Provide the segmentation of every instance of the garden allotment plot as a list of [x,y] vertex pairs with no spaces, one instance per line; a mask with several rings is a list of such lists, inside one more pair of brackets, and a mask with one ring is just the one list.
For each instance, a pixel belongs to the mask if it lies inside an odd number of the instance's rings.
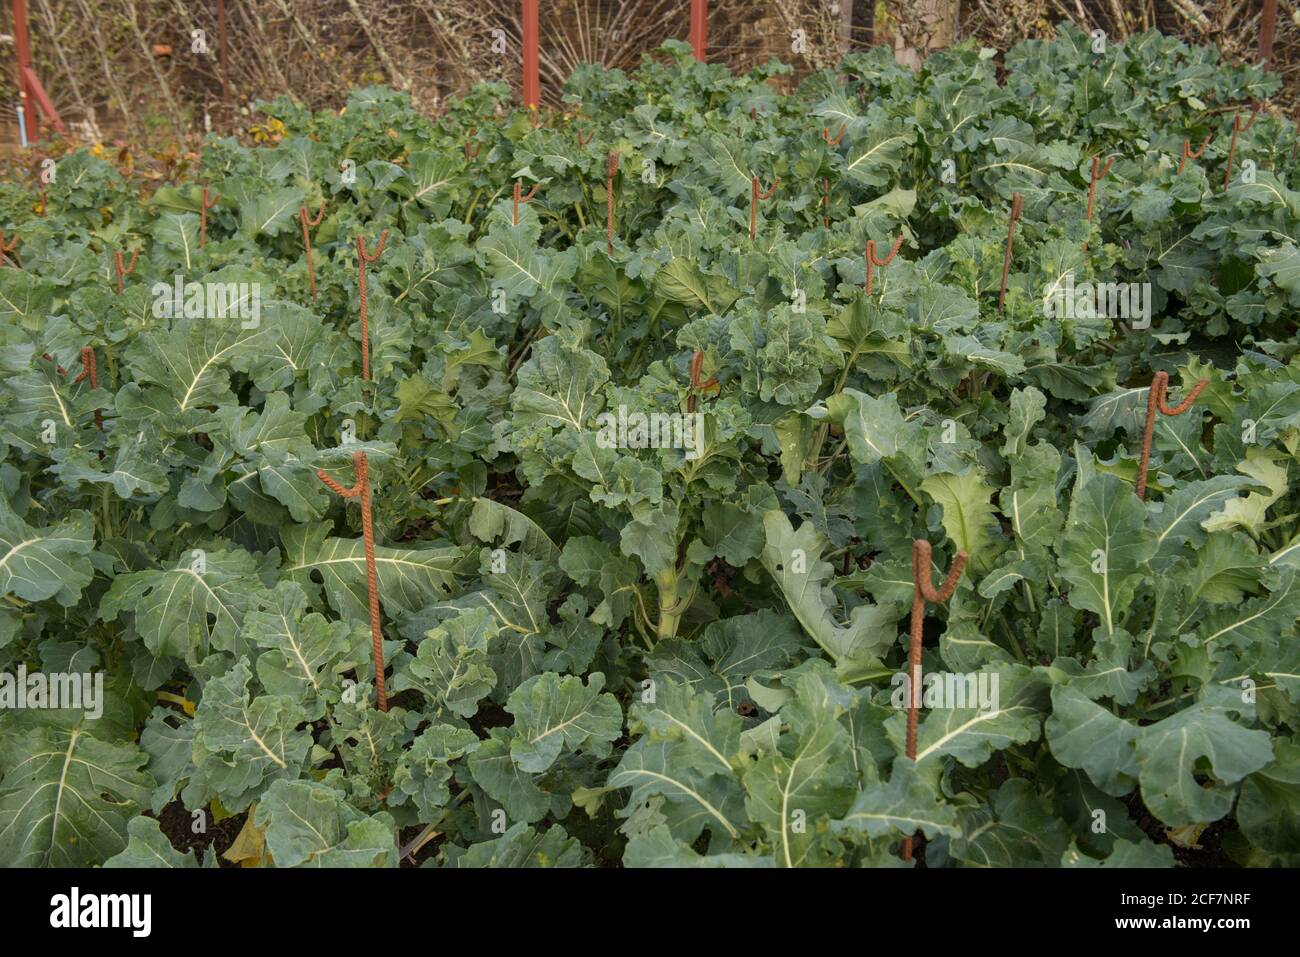
[[[1278,80],[1153,33],[1103,47],[1065,26],[1057,38],[995,54],[962,44],[911,73],[877,50],[777,93],[778,66],[735,77],[672,41],[634,76],[585,67],[570,79],[563,113],[512,109],[505,86],[483,86],[435,122],[390,89],[358,89],[339,115],[280,101],[260,105],[285,131],[264,146],[209,137],[197,180],[148,189],[84,149],[58,159],[39,215],[34,191],[0,186],[0,293],[0,766],[0,862],[6,865],[515,866],[1094,866],[1299,863],[1300,370],[1295,318],[1300,299],[1295,127],[1263,106]],[[94,706],[50,701],[49,682],[75,676],[103,686]]]

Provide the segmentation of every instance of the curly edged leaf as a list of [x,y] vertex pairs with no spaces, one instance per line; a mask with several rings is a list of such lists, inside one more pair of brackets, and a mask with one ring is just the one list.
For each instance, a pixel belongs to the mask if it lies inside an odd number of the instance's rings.
[[[157,820],[145,817],[135,817],[128,822],[128,840],[125,849],[104,861],[103,868],[194,868],[199,866],[193,850],[183,853],[176,851],[161,830]],[[208,860],[215,861],[215,857],[209,854]]]
[[508,697],[505,707],[515,718],[510,754],[515,765],[523,771],[535,773],[547,770],[563,752],[588,752],[600,758],[609,753],[611,743],[622,733],[623,711],[612,694],[602,693],[606,680],[601,672],[592,672],[585,685],[579,677],[545,673],[526,680]]
[[258,804],[254,817],[255,825],[264,830],[266,846],[276,867],[332,867],[367,868],[396,866],[397,856],[394,821],[386,812],[366,817],[344,801],[342,793],[321,782],[278,780],[272,784]]
[[848,625],[840,625],[832,615],[833,597],[829,584],[832,567],[820,557],[827,545],[811,522],[805,522],[796,532],[787,516],[779,510],[768,510],[763,517],[766,539],[761,560],[783,595],[792,613],[806,632],[829,655],[844,676],[889,674],[877,657],[896,641],[898,612],[890,606],[859,605],[852,610]]
[[300,774],[312,745],[312,736],[300,728],[307,716],[297,699],[274,695],[254,695],[247,689],[252,676],[246,659],[241,658],[227,673],[207,683],[194,717],[193,774],[182,795],[187,807],[204,806],[214,796],[233,812],[247,807],[267,786],[278,780],[294,781]]

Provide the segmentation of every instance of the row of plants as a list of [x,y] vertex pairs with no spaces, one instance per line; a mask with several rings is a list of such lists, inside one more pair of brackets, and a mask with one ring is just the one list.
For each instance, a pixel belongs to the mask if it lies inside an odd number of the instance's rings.
[[[13,674],[106,674],[101,709],[0,709],[0,862],[9,865],[213,866],[219,857],[247,865],[456,866],[1167,866],[1205,854],[1255,867],[1299,862],[1300,500],[1292,483],[1300,456],[1300,195],[1285,184],[1296,166],[1294,125],[1262,108],[1277,79],[1152,32],[1106,48],[1064,24],[1053,42],[1028,41],[1002,55],[964,43],[911,72],[873,50],[780,94],[781,63],[737,77],[672,41],[633,75],[584,67],[569,80],[563,113],[514,110],[505,87],[482,86],[435,121],[386,88],[358,90],[336,115],[280,101],[260,105],[283,133],[261,146],[210,137],[196,179],[148,189],[86,150],[60,158],[49,183],[0,186],[11,268],[0,268],[0,667]],[[923,674],[964,675],[991,700],[924,703],[912,735],[898,694],[921,604],[914,642]],[[238,839],[197,856],[157,821],[176,807],[195,832],[235,817]],[[1138,290],[1125,319],[1096,314],[1080,291],[1099,281]],[[225,316],[208,314],[213,284],[239,290]]]

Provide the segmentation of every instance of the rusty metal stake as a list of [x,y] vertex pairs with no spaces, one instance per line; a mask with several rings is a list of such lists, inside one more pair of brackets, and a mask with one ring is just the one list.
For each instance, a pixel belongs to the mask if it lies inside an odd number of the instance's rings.
[[307,213],[307,207],[304,205],[300,207],[300,218],[309,274],[310,289],[313,300],[317,299],[317,292],[309,228],[319,226],[323,219],[325,208],[325,202],[322,198],[317,214],[314,219],[309,219]]
[[[98,389],[97,365],[95,353],[93,347],[87,345],[81,349],[82,372],[73,380],[74,385],[88,379],[91,390]],[[99,431],[103,431],[103,421],[101,409],[96,408],[94,414],[96,425]],[[101,450],[98,457],[103,458],[103,451]]]
[[519,206],[530,202],[537,193],[541,183],[535,183],[527,195],[522,195],[522,185],[516,180],[514,187],[513,225],[517,226],[519,222]]
[[1180,404],[1174,407],[1169,407],[1166,402],[1168,379],[1168,374],[1162,370],[1154,374],[1148,397],[1147,410],[1141,450],[1140,469],[1137,484],[1137,497],[1141,500],[1145,499],[1150,456],[1157,411],[1166,416],[1176,416],[1185,413],[1208,383],[1209,379],[1201,379]]
[[200,249],[205,246],[206,238],[207,216],[208,210],[214,207],[219,202],[220,198],[219,194],[215,196],[209,202],[209,187],[205,186],[203,189],[201,201],[201,218]]
[[[12,256],[22,238],[15,234],[10,241],[6,242],[5,231],[0,228],[0,267],[8,262],[8,256]],[[14,257],[14,268],[21,268],[16,257]]]
[[1005,302],[1005,297],[1012,255],[1015,228],[1023,209],[1023,196],[1019,193],[1013,193],[1012,204],[1009,219],[1008,234],[1004,254],[1004,262],[1001,279],[998,312],[999,316],[1003,313]]
[[762,191],[758,175],[753,175],[751,182],[751,204],[750,227],[750,238],[752,242],[756,239],[757,221],[757,209],[759,201],[771,199],[781,182],[778,176],[767,191]]
[[1253,126],[1262,107],[1262,103],[1257,102],[1252,105],[1252,111],[1249,121],[1243,126],[1241,122],[1239,111],[1234,114],[1232,134],[1224,179],[1224,190],[1228,190],[1234,165],[1235,153],[1239,133],[1249,131]]
[[[934,590],[931,572],[932,550],[930,543],[923,539],[916,539],[913,544],[912,561],[914,592],[912,607],[908,667],[908,688],[909,694],[906,736],[906,756],[915,762],[917,753],[917,733],[919,721],[922,634],[926,602],[942,604],[951,597],[966,565],[969,557],[966,552],[959,549],[940,590]],[[910,834],[903,841],[902,856],[907,862],[913,859],[913,838]]]
[[876,255],[876,240],[867,240],[865,250],[866,270],[865,293],[871,295],[873,288],[873,281],[874,267],[883,268],[893,261],[901,247],[904,237],[901,233],[894,242],[889,253],[881,260]]
[[1212,139],[1212,135],[1206,135],[1199,149],[1193,152],[1190,148],[1190,140],[1186,138],[1184,139],[1181,153],[1181,157],[1177,172],[1180,175],[1184,170],[1188,159],[1198,159],[1202,157],[1208,145]]
[[365,563],[366,569],[373,656],[378,708],[385,713],[388,709],[385,679],[385,666],[382,643],[371,495],[367,457],[365,452],[359,451],[353,454],[355,482],[350,488],[345,488],[333,479],[322,469],[317,469],[317,477],[333,492],[343,498],[358,498],[361,506]]
[[718,380],[714,377],[701,383],[700,377],[705,353],[701,350],[696,350],[693,355],[690,367],[690,390],[687,402],[687,409],[689,413],[695,413],[697,404],[697,395],[710,388],[718,386]]
[[612,256],[612,246],[615,228],[615,208],[613,186],[613,182],[619,168],[620,158],[620,151],[612,151],[607,158],[607,255]]
[[120,250],[115,251],[114,256],[115,267],[117,276],[117,291],[120,295],[124,290],[124,279],[134,272],[139,258],[139,249],[133,251],[129,266],[124,266],[124,253]]
[[363,379],[370,380],[368,321],[367,290],[367,265],[378,260],[384,251],[388,230],[384,229],[381,234],[374,252],[368,253],[365,246],[365,241],[362,235],[357,236],[356,242],[359,264],[359,288],[362,353]]
[[1115,160],[1115,156],[1110,156],[1103,169],[1099,156],[1094,156],[1092,160],[1086,221],[1091,222],[1095,202],[1096,184],[1107,176]]

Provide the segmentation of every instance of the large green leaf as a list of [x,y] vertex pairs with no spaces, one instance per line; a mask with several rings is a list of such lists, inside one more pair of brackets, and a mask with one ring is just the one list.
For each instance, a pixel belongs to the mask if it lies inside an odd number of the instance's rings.
[[0,595],[15,595],[30,602],[53,598],[66,608],[76,605],[83,589],[93,577],[87,558],[94,546],[91,515],[76,509],[56,525],[40,528],[30,526],[14,513],[7,501],[0,497]]
[[1147,563],[1160,545],[1144,531],[1145,509],[1127,483],[1112,475],[1100,474],[1076,489],[1071,505],[1068,526],[1059,548],[1061,574],[1070,583],[1069,600],[1072,607],[1097,613],[1108,632],[1113,632],[1122,619],[1145,572]]
[[826,544],[811,522],[806,522],[796,532],[783,512],[772,510],[764,514],[766,541],[761,560],[784,597],[792,613],[806,632],[834,661],[841,672],[847,675],[884,674],[878,658],[897,638],[897,610],[887,606],[859,605],[852,610],[847,625],[840,625],[830,613],[835,604],[827,600],[832,566],[821,558]]
[[143,769],[149,757],[133,743],[102,741],[91,734],[86,723],[70,727],[40,726],[27,730],[0,730],[0,765],[6,772],[0,783],[0,864],[7,867],[81,867],[102,862],[127,848],[127,824],[147,806],[154,781]]
[[340,792],[318,782],[279,780],[273,783],[258,806],[254,820],[265,832],[266,847],[278,867],[392,867],[396,862],[395,831],[391,817],[385,813],[366,817],[345,802]]
[[[319,576],[330,605],[344,617],[362,621],[369,621],[365,555],[363,540],[330,537],[330,522],[283,528],[284,558],[280,573],[300,583],[310,592],[315,592],[314,578]],[[383,609],[390,614],[411,613],[450,593],[456,586],[455,571],[463,560],[462,552],[452,545],[429,548],[402,548],[376,544],[375,557],[379,595]]]

